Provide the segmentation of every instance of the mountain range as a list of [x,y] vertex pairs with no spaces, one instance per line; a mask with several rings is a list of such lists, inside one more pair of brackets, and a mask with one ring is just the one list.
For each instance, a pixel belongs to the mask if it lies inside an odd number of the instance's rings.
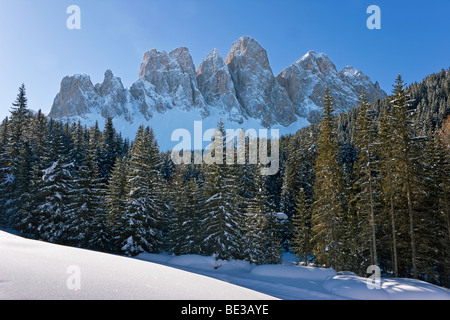
[[339,71],[326,54],[311,51],[276,76],[271,69],[267,52],[254,38],[243,36],[233,43],[232,47],[225,60],[216,49],[212,50],[196,69],[188,48],[181,47],[169,52],[153,49],[145,53],[137,81],[128,89],[123,84],[120,78],[115,76],[111,70],[106,70],[103,83],[94,85],[88,75],[80,74],[65,77],[61,82],[60,91],[55,98],[49,117],[69,121],[79,121],[90,126],[98,120],[100,127],[107,117],[111,117],[117,130],[132,140],[140,124],[148,125],[153,128],[161,148],[169,150],[176,144],[171,141],[171,133],[178,128],[192,130],[194,121],[202,121],[204,129],[216,128],[219,119],[225,123],[226,128],[235,129],[264,128],[279,129],[282,134],[293,133],[318,119],[324,93],[327,85],[333,97],[336,111],[347,111],[357,106],[360,95],[363,89],[371,103],[387,96],[377,82],[373,83],[369,77],[355,68],[348,66]]

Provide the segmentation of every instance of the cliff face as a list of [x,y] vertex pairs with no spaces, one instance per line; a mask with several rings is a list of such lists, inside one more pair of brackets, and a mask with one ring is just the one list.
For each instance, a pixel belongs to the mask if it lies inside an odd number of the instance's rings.
[[284,70],[276,78],[271,69],[267,53],[257,41],[249,37],[241,37],[233,45],[225,60],[216,49],[212,50],[196,70],[193,60],[187,48],[177,48],[169,53],[152,50],[145,53],[138,79],[129,89],[125,89],[120,79],[109,70],[105,74],[104,82],[94,86],[88,75],[76,75],[64,78],[61,83],[61,88],[54,101],[50,117],[62,119],[88,119],[93,114],[120,119],[130,124],[145,121],[149,122],[169,112],[194,112],[203,118],[217,117],[244,127],[247,122],[258,123],[263,127],[270,128],[277,127],[286,128],[298,122],[300,118],[308,118],[311,113],[320,109],[325,88],[328,86],[334,99],[334,105],[337,111],[346,111],[356,106],[360,95],[363,89],[371,102],[385,97],[386,93],[361,72],[349,66],[339,71],[326,55],[312,51]]

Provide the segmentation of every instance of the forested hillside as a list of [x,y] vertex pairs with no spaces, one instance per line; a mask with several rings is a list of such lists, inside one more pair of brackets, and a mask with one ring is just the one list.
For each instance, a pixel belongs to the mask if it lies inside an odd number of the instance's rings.
[[[219,259],[242,259],[258,264],[275,264],[280,262],[283,249],[296,253],[300,261],[366,275],[367,266],[376,265],[387,275],[418,278],[449,287],[450,209],[450,70],[428,76],[424,81],[406,86],[399,75],[394,84],[392,96],[370,105],[364,95],[360,97],[360,107],[338,115],[334,112],[332,95],[328,90],[325,97],[321,121],[290,136],[282,137],[280,144],[280,171],[276,175],[265,177],[260,174],[259,165],[229,165],[225,164],[201,165],[173,165],[170,154],[160,153],[152,128],[140,127],[133,142],[123,139],[108,119],[104,129],[83,127],[78,123],[61,123],[29,110],[24,85],[20,90],[9,117],[0,125],[0,226],[29,237],[55,243],[134,256],[144,252],[169,252],[177,254],[215,255]],[[287,215],[288,220],[279,220],[280,212]],[[219,123],[218,130],[223,131],[223,125]]]

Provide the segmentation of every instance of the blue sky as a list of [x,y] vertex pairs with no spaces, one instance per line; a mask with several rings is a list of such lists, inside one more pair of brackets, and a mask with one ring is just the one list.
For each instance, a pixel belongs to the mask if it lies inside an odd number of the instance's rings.
[[[217,48],[225,59],[235,39],[243,35],[253,36],[267,50],[272,68],[276,75],[310,50],[326,53],[339,69],[351,65],[367,74],[373,81],[377,81],[390,94],[392,82],[400,72],[407,83],[420,81],[427,75],[450,67],[450,46],[448,16],[450,12],[450,0],[411,1],[393,0],[283,0],[279,1],[259,0],[124,0],[0,0],[0,118],[7,116],[20,84],[26,83],[30,107],[48,112],[59,89],[60,82],[64,76],[79,73],[89,74],[94,84],[101,82],[105,71],[110,68],[115,75],[121,77],[125,86],[129,87],[137,79],[140,65],[145,51],[153,48],[169,51],[181,46],[188,47],[197,66],[213,48]],[[69,15],[65,11],[73,3],[81,8],[81,30],[70,30],[65,26]],[[367,7],[374,4],[381,8],[381,30],[368,30],[366,22],[370,15],[366,13]]]

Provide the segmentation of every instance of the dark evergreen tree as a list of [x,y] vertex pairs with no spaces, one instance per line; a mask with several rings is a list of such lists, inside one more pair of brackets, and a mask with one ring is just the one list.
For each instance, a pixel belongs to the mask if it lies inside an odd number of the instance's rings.
[[5,222],[6,226],[13,229],[19,227],[23,215],[26,214],[26,208],[23,207],[30,195],[29,187],[32,175],[32,160],[29,139],[30,114],[28,109],[25,85],[23,85],[19,88],[19,92],[12,108],[10,119],[8,123],[8,136],[6,145],[4,147],[4,154],[3,161],[7,168],[3,171],[4,180],[2,184],[2,190],[4,202],[4,208]]
[[[242,235],[239,221],[240,222],[243,216],[239,209],[238,191],[236,187],[238,178],[232,165],[227,165],[226,158],[227,138],[223,123],[220,122],[213,141],[211,145],[211,159],[214,159],[213,163],[205,164],[204,174],[205,176],[204,189],[208,211],[204,221],[204,240],[202,246],[202,250],[209,255],[216,255],[216,258],[225,260],[230,259],[236,259],[241,257],[242,253],[240,242]],[[229,144],[228,148],[233,148],[235,144]]]
[[161,215],[165,210],[162,200],[162,191],[165,190],[164,182],[160,171],[161,159],[158,146],[155,140],[153,132],[150,128],[141,126],[138,132],[130,153],[127,182],[127,186],[128,192],[126,206],[122,219],[126,220],[126,225],[121,235],[121,250],[128,255],[136,255],[143,252],[158,252],[161,245],[161,228],[160,221],[165,219]]
[[358,152],[358,155],[354,170],[356,174],[356,178],[353,185],[355,193],[353,196],[356,203],[356,218],[358,226],[358,234],[352,237],[362,239],[357,243],[358,249],[356,250],[364,256],[364,251],[370,251],[370,265],[378,265],[377,248],[377,224],[376,217],[378,204],[377,201],[378,196],[376,178],[376,161],[377,157],[376,150],[376,127],[371,110],[364,92],[363,91],[360,101],[360,106],[358,116],[356,122],[355,139],[355,146]]
[[122,233],[124,233],[128,223],[129,222],[122,218],[126,208],[127,190],[127,184],[128,168],[127,159],[118,157],[116,161],[110,177],[105,196],[107,215],[107,224],[111,239],[111,250],[114,252],[120,252],[121,247],[123,244]]
[[343,230],[346,229],[344,217],[345,210],[344,205],[344,182],[343,171],[338,159],[339,155],[339,147],[336,137],[336,126],[332,101],[328,88],[324,98],[323,118],[320,123],[320,131],[317,142],[317,156],[314,168],[315,168],[314,199],[312,218],[313,241],[315,246],[313,252],[319,263],[331,267],[339,269],[343,267],[343,258],[342,253],[345,252],[345,245],[342,240],[343,236]]
[[303,261],[307,266],[310,261],[313,249],[312,236],[312,227],[311,223],[312,213],[312,206],[311,199],[307,197],[305,189],[301,188],[299,191],[296,204],[296,213],[293,218],[293,238],[291,242],[291,248],[292,252],[296,254],[296,257]]

